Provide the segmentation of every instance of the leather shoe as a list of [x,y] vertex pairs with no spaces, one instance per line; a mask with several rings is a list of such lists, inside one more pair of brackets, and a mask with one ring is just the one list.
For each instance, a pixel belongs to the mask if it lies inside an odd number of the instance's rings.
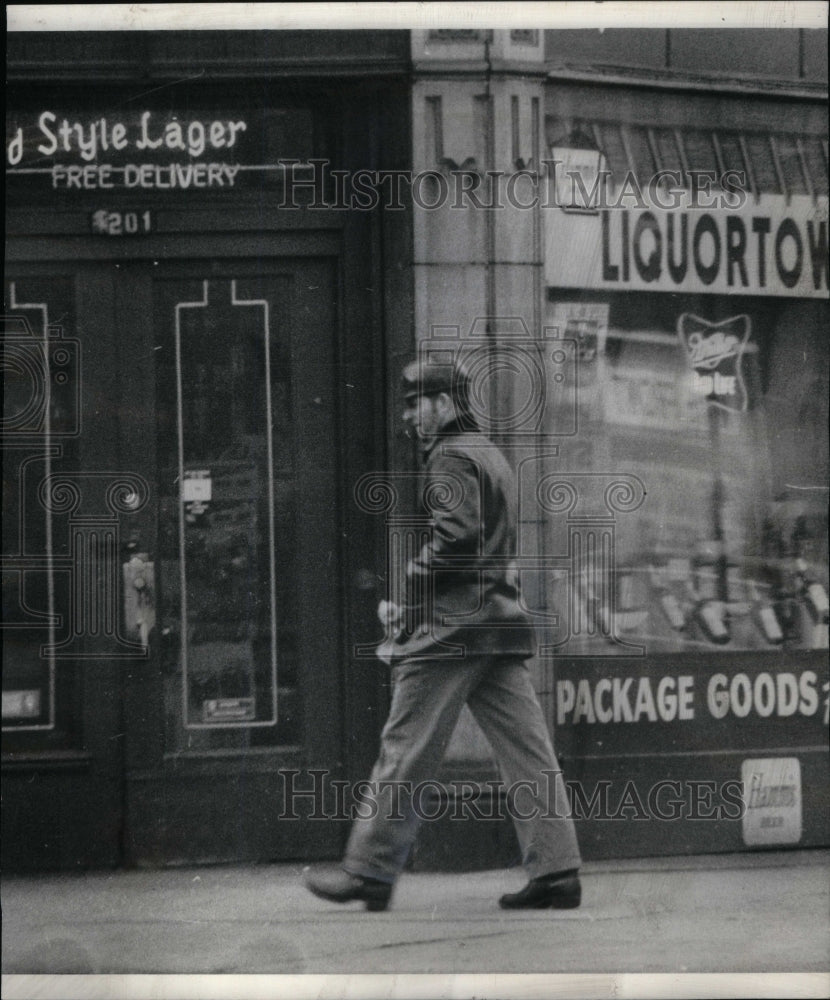
[[533,879],[520,891],[503,895],[498,902],[502,909],[567,909],[580,907],[581,899],[581,884],[576,872],[569,872],[538,877]]
[[307,875],[305,882],[306,886],[314,895],[332,902],[343,903],[354,901],[364,901],[368,911],[385,911],[390,901],[393,885],[390,883],[354,875],[343,870],[333,872]]

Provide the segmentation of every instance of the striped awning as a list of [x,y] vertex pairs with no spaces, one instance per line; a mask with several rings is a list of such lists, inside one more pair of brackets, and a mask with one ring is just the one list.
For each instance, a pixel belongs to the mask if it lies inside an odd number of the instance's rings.
[[826,136],[795,134],[777,131],[765,132],[709,129],[673,128],[584,119],[553,119],[552,134],[561,136],[564,144],[567,136],[579,136],[581,141],[588,139],[604,156],[615,183],[621,183],[625,176],[633,174],[642,186],[660,171],[679,171],[685,180],[691,171],[705,171],[718,177],[728,171],[739,171],[745,173],[747,190],[756,197],[764,194],[822,196],[828,195],[828,140]]

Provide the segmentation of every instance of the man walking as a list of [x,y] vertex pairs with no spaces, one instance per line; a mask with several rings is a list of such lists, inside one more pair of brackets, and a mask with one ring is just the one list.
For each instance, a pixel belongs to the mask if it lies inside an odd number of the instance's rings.
[[511,561],[516,555],[516,496],[512,472],[502,453],[480,432],[470,411],[470,382],[461,365],[423,360],[410,363],[403,372],[404,422],[418,434],[425,459],[424,497],[433,517],[430,539],[407,565],[405,607],[382,601],[379,614],[394,632],[383,653],[392,665],[392,702],[370,784],[372,791],[392,786],[400,793],[398,810],[386,808],[381,796],[354,822],[340,871],[309,876],[306,885],[313,893],[332,902],[364,901],[369,910],[385,910],[418,830],[418,815],[406,793],[437,774],[463,705],[467,704],[493,747],[506,786],[519,782],[528,793],[512,816],[529,881],[521,891],[500,897],[502,908],[572,908],[580,905],[580,855],[563,783],[545,721],[525,662],[535,649],[533,627],[520,606]]

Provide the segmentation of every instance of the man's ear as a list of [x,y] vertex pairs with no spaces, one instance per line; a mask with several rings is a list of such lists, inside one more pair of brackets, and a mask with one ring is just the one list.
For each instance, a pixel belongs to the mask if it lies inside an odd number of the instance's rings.
[[453,406],[452,398],[448,392],[440,392],[437,397],[437,398],[441,405],[441,409],[444,414],[448,414],[451,410]]

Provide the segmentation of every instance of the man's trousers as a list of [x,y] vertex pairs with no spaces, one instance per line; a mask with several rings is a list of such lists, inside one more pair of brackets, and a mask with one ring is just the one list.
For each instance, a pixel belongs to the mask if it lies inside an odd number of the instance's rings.
[[[358,807],[360,815],[353,824],[342,867],[353,874],[393,883],[405,864],[428,800],[424,794],[419,810],[418,788],[424,782],[437,782],[442,761],[464,703],[468,706],[492,746],[508,796],[500,808],[513,819],[526,870],[531,877],[580,867],[581,860],[566,792],[545,721],[525,662],[510,657],[470,656],[459,662],[448,660],[405,660],[392,667],[392,705],[382,734],[380,753],[369,783],[371,792]],[[467,813],[459,822],[476,822]]]

